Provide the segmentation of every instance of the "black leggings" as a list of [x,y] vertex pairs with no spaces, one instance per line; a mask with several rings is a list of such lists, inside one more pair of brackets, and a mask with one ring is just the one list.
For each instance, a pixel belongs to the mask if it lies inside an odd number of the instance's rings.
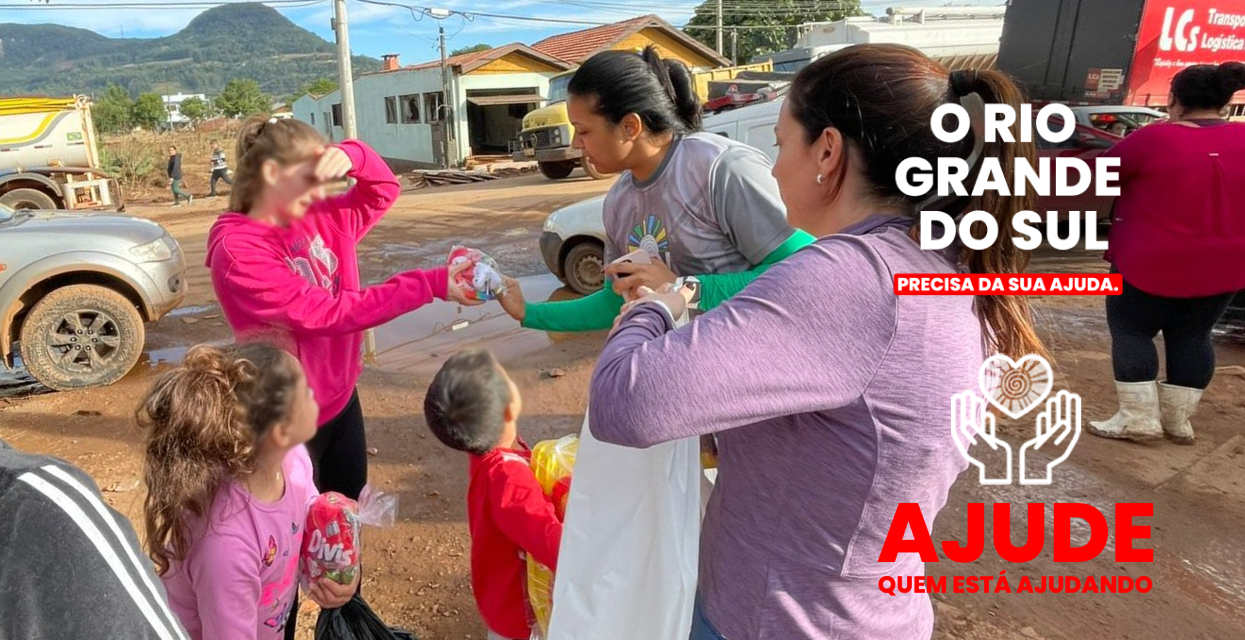
[[357,500],[368,480],[368,459],[363,415],[357,389],[347,406],[335,417],[321,427],[307,446],[315,473],[315,485],[322,492],[336,492]]
[[1173,385],[1204,390],[1213,378],[1215,359],[1211,338],[1213,328],[1225,312],[1235,294],[1231,293],[1199,298],[1170,298],[1149,294],[1125,282],[1122,295],[1106,297],[1107,320],[1112,340],[1112,355],[1115,380],[1122,382],[1144,382],[1158,380],[1159,362],[1154,338],[1162,331],[1166,352],[1167,382]]

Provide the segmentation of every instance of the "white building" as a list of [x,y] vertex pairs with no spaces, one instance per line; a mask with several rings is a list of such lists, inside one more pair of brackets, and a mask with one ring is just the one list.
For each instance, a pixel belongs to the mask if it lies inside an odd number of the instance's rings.
[[204,103],[208,102],[205,94],[180,94],[164,95],[162,97],[166,112],[168,113],[167,126],[170,128],[178,128],[190,125],[190,119],[181,114],[180,109],[182,103],[187,100],[193,98],[197,98]]
[[1005,7],[954,7],[919,9],[891,8],[886,17],[856,17],[834,22],[801,25],[801,34],[796,46],[789,50],[758,56],[755,61],[774,60],[775,71],[794,72],[826,54],[854,45],[885,43],[909,45],[953,68],[992,68],[996,61],[1003,28]]
[[[354,88],[358,137],[371,146],[397,170],[442,167],[445,155],[444,138],[447,128],[453,131],[449,151],[449,165],[460,165],[472,156],[506,156],[521,127],[522,116],[546,102],[549,78],[571,68],[569,63],[517,43],[485,51],[450,57],[446,63],[451,99],[445,104],[442,73],[439,60],[402,68],[396,55],[385,56],[383,70],[355,77]],[[317,128],[333,141],[343,140],[340,90],[322,97],[304,96],[293,104],[294,117]]]

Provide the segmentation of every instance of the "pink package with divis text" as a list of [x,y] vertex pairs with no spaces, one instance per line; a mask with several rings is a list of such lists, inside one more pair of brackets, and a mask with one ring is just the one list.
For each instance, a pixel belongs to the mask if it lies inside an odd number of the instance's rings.
[[378,526],[391,526],[396,518],[397,498],[374,491],[368,485],[357,502],[335,492],[320,494],[309,506],[300,557],[300,581],[304,588],[325,577],[346,586],[355,580],[360,564],[360,536],[362,524]]
[[474,262],[474,266],[457,274],[455,282],[469,299],[484,301],[492,300],[505,290],[499,267],[494,259],[478,250],[460,246],[454,246],[450,253],[447,262],[452,267],[467,261]]

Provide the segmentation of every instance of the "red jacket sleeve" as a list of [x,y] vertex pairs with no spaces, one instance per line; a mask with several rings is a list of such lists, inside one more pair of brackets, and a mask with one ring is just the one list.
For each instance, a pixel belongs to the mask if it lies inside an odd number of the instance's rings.
[[446,267],[429,270],[414,270],[400,273],[379,284],[356,291],[341,291],[335,295],[321,287],[314,286],[292,271],[270,246],[242,237],[225,242],[212,267],[214,283],[218,273],[223,275],[217,295],[228,295],[248,314],[265,323],[312,335],[336,335],[362,331],[378,326],[446,295],[448,276]]
[[507,458],[490,471],[493,476],[490,483],[491,498],[495,511],[495,522],[501,531],[538,562],[555,571],[563,525],[557,516],[552,502],[544,494],[528,464],[521,458]]
[[356,140],[346,140],[337,146],[351,159],[353,167],[349,175],[356,180],[356,184],[345,193],[329,199],[329,207],[338,226],[349,236],[357,240],[365,236],[381,219],[394,204],[401,192],[401,186],[395,175],[380,155],[365,144]]

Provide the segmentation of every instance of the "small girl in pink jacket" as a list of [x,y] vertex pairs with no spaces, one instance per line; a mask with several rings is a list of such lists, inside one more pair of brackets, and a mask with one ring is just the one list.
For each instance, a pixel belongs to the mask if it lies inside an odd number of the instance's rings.
[[[355,387],[362,370],[362,333],[438,299],[476,305],[463,296],[446,267],[402,272],[375,286],[361,287],[356,252],[358,243],[379,221],[400,195],[400,183],[381,157],[366,145],[353,139],[330,147],[316,129],[300,121],[255,118],[245,122],[236,147],[237,166],[229,211],[219,218],[209,233],[207,263],[223,314],[239,339],[257,335],[290,347],[302,365],[319,406],[319,430],[307,446],[316,474],[316,484],[321,492],[336,491],[356,500],[367,481],[367,459],[363,415]],[[344,194],[326,198],[323,186],[346,177],[354,178],[356,185]],[[472,267],[468,263],[456,267],[454,271]]]

